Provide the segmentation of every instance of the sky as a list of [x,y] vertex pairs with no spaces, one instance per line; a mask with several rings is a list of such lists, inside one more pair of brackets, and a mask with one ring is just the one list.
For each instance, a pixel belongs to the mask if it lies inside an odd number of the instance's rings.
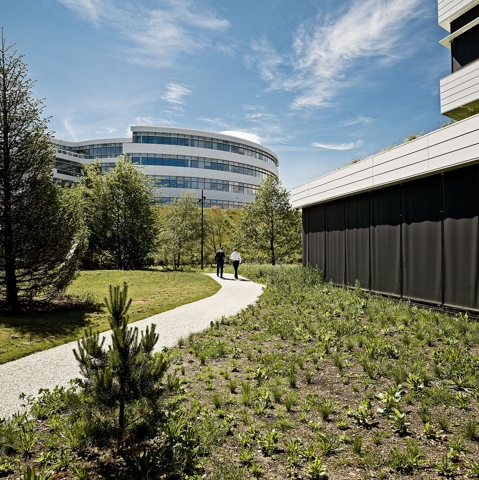
[[450,51],[437,43],[448,33],[437,25],[437,0],[431,0],[148,0],[0,0],[0,23],[7,44],[14,44],[18,53],[23,54],[30,78],[36,80],[32,96],[44,99],[44,115],[51,117],[49,126],[57,138],[71,141],[130,135],[129,125],[171,126],[221,132],[240,132],[278,154],[280,179],[288,190],[350,163],[352,159],[368,157],[395,143],[401,143],[409,133],[430,132],[449,120],[439,113],[439,79],[450,74]]

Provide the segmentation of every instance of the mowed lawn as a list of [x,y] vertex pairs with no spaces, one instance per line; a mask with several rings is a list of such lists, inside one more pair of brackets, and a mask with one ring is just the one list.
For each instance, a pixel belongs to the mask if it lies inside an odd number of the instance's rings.
[[220,289],[220,285],[208,276],[190,272],[128,271],[87,271],[81,273],[68,289],[66,293],[74,298],[84,299],[88,298],[94,301],[81,304],[69,303],[47,307],[42,311],[26,312],[15,315],[0,312],[0,364],[17,359],[23,356],[80,338],[83,334],[85,327],[91,327],[99,331],[109,330],[106,308],[103,304],[103,298],[108,295],[108,285],[123,285],[124,280],[128,285],[128,292],[133,301],[129,311],[131,323],[190,302],[196,301],[214,294]]

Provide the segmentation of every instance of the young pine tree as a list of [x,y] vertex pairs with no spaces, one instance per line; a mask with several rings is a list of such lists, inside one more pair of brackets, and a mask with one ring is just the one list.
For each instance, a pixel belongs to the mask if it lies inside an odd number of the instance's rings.
[[90,328],[85,337],[78,341],[78,351],[74,348],[74,355],[80,365],[81,374],[86,378],[81,383],[82,388],[91,401],[99,406],[109,408],[117,418],[117,440],[124,438],[127,429],[138,421],[145,421],[148,415],[157,415],[168,390],[160,383],[170,364],[163,354],[152,352],[159,337],[153,324],[139,335],[138,328],[128,328],[129,317],[127,313],[131,304],[131,299],[127,300],[128,290],[126,282],[122,288],[109,286],[109,299],[105,298],[105,303],[110,314],[109,321],[112,332],[111,343],[108,349],[104,348],[105,338],[100,341],[99,334]]

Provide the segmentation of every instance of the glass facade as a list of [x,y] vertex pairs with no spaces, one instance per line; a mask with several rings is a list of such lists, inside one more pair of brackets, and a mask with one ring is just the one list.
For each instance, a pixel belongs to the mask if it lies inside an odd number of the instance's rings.
[[[248,202],[244,202],[244,203],[232,201],[223,200],[205,199],[204,202],[204,208],[218,207],[222,209],[240,209],[249,204]],[[157,197],[156,199],[157,203],[162,204],[169,204],[179,197]]]
[[[256,167],[249,166],[239,163],[222,160],[208,158],[188,156],[151,154],[146,154],[140,155],[136,154],[132,154],[132,162],[146,166],[168,166],[214,170],[240,174],[256,177],[262,179],[266,178],[270,173],[266,170]],[[101,164],[104,165],[115,165],[113,164]]]
[[229,141],[206,137],[189,135],[172,134],[168,133],[138,132],[133,132],[133,143],[173,145],[211,149],[249,156],[264,161],[273,165],[278,165],[277,160],[271,155],[259,149],[246,145]]
[[66,153],[70,152],[74,153],[78,155],[82,158],[88,159],[103,158],[108,158],[115,157],[123,153],[123,143],[107,143],[105,144],[96,144],[83,146],[79,146],[71,147],[62,145],[60,148],[56,148],[62,153]]
[[258,187],[254,185],[247,184],[225,180],[175,176],[150,176],[154,181],[157,188],[170,188],[189,189],[208,190],[226,192],[250,195],[256,195]]
[[56,158],[54,166],[57,170],[57,174],[66,175],[78,177],[82,175],[82,164],[78,162],[75,162]]

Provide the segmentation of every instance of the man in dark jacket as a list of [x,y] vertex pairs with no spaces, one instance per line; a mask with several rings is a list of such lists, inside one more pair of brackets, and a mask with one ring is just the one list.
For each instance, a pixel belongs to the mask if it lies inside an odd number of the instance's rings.
[[221,270],[221,278],[223,278],[223,270],[225,255],[224,248],[223,246],[216,252],[215,257],[215,262],[217,266],[217,276],[220,276],[220,268]]

